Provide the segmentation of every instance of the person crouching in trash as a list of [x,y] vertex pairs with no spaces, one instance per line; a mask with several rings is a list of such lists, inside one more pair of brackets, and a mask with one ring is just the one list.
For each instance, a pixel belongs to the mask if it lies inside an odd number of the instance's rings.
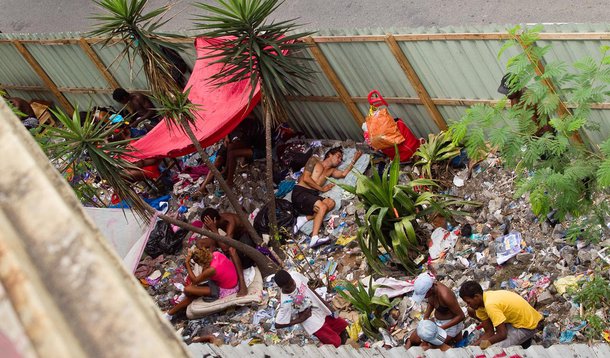
[[[446,343],[453,345],[462,339],[463,322],[465,315],[460,306],[456,296],[453,291],[443,284],[434,280],[430,274],[424,272],[418,276],[414,283],[414,293],[411,299],[418,303],[422,302],[425,297],[427,300],[427,307],[422,319],[437,324],[446,334]],[[412,334],[406,343],[405,348],[408,349],[413,345],[418,345],[424,340],[419,335],[419,327],[418,330]],[[430,321],[430,318],[434,312],[434,321]]]
[[348,324],[344,319],[332,317],[332,313],[329,309],[313,291],[307,286],[308,280],[305,276],[297,272],[288,272],[280,269],[275,275],[274,279],[276,283],[281,289],[281,294],[280,307],[276,316],[275,323],[275,328],[283,328],[295,325],[301,323],[307,333],[314,335],[324,344],[331,344],[338,347],[346,342],[348,338],[346,328]]

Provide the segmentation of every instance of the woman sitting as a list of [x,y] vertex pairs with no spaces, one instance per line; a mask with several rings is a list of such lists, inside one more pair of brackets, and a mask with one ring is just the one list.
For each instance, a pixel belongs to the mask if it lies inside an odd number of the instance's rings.
[[[182,310],[187,308],[192,301],[199,297],[203,297],[207,301],[213,301],[228,296],[237,292],[239,288],[237,273],[234,265],[231,260],[219,251],[211,252],[204,248],[197,247],[193,251],[188,253],[185,262],[191,284],[185,287],[184,292],[185,298],[166,313],[168,319],[172,319],[174,315]],[[199,271],[197,266],[193,267],[191,260],[200,267],[201,272],[196,274],[195,272]]]

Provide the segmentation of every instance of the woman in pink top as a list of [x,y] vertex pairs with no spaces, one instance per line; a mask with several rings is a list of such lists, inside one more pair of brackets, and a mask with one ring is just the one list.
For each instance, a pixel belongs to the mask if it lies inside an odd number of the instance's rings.
[[[170,309],[167,313],[171,319],[173,315],[185,308],[195,299],[202,296],[207,301],[213,301],[217,299],[222,298],[237,292],[239,288],[237,273],[234,264],[225,255],[218,251],[212,253],[208,250],[204,248],[195,248],[193,251],[188,253],[185,262],[189,277],[192,283],[184,288],[185,299]],[[202,272],[198,275],[194,274],[191,264],[191,259],[202,268]]]

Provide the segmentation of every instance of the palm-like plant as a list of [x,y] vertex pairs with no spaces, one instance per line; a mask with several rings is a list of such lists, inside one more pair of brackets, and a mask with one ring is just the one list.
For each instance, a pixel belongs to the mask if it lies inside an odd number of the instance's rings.
[[439,195],[427,191],[419,192],[418,188],[436,186],[435,181],[428,179],[418,179],[411,181],[405,185],[398,185],[400,170],[399,155],[396,155],[390,166],[386,169],[381,177],[375,170],[371,178],[356,172],[357,180],[356,187],[335,182],[345,190],[356,195],[364,206],[366,211],[363,223],[356,214],[356,221],[359,226],[357,233],[357,240],[371,268],[380,274],[384,274],[384,266],[379,257],[381,247],[396,260],[410,273],[415,273],[421,262],[416,260],[423,252],[425,241],[418,233],[417,219],[436,213],[446,216],[462,213],[455,210],[449,210],[449,206],[466,204],[475,205],[476,203],[459,200],[446,195]]
[[277,228],[272,176],[271,131],[272,125],[285,120],[285,95],[303,90],[302,81],[307,80],[311,71],[301,63],[306,59],[297,55],[309,45],[297,40],[311,33],[293,33],[299,26],[292,20],[275,22],[267,20],[284,1],[278,0],[218,0],[217,6],[197,2],[196,6],[209,14],[196,16],[196,28],[203,31],[202,36],[216,39],[210,48],[214,52],[206,57],[224,65],[223,70],[210,79],[219,86],[249,80],[252,89],[250,99],[260,85],[261,96],[266,128],[266,164],[267,170],[266,181],[269,198],[269,207],[271,231],[275,235]]
[[427,142],[423,143],[413,155],[420,158],[414,165],[422,165],[423,176],[432,180],[432,166],[437,163],[441,162],[454,157],[460,154],[460,149],[452,140],[451,132],[447,131],[442,131],[438,134],[429,134]]
[[338,286],[345,289],[337,289],[338,294],[343,298],[352,304],[355,309],[360,312],[359,318],[362,329],[365,334],[371,338],[376,340],[381,338],[379,331],[380,328],[387,329],[387,324],[383,319],[384,315],[401,302],[400,297],[390,301],[387,295],[375,296],[376,288],[372,285],[372,276],[366,289],[359,281],[357,286],[347,281],[341,282]]
[[[123,174],[129,170],[138,170],[138,168],[125,159],[130,150],[126,148],[129,140],[110,142],[106,139],[119,130],[120,123],[113,124],[103,121],[95,121],[93,116],[88,112],[81,124],[80,114],[77,107],[71,117],[60,110],[51,110],[61,124],[60,126],[46,126],[44,132],[37,138],[43,149],[52,162],[59,163],[59,171],[65,173],[69,169],[78,167],[84,161],[90,162],[92,166],[102,179],[108,183],[119,197],[127,202],[138,215],[144,218],[150,218],[148,206],[134,190]],[[86,192],[92,195],[91,191]]]
[[206,165],[212,172],[216,180],[218,181],[243,224],[254,241],[259,244],[263,241],[250,223],[245,213],[242,209],[235,195],[224,179],[222,175],[211,161],[209,157],[202,147],[192,129],[196,124],[196,119],[194,112],[198,109],[198,105],[194,104],[189,100],[190,88],[183,92],[178,91],[171,93],[157,95],[156,100],[160,106],[157,111],[165,120],[166,124],[171,128],[176,127],[186,133],[192,142],[200,156]]
[[89,34],[93,36],[105,37],[104,47],[119,38],[124,46],[117,59],[127,58],[132,69],[137,56],[143,60],[143,70],[153,91],[157,93],[174,90],[176,85],[171,76],[172,65],[163,53],[162,47],[179,50],[183,47],[174,41],[182,36],[174,34],[159,32],[159,28],[171,19],[163,19],[171,5],[167,5],[145,12],[144,10],[149,0],[93,0],[105,13],[91,17],[99,23]]

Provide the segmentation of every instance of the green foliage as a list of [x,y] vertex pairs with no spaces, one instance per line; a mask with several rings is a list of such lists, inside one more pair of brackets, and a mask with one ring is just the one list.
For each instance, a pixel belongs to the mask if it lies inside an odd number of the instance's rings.
[[345,288],[345,290],[337,289],[338,294],[343,298],[352,304],[355,309],[360,312],[359,319],[364,333],[369,337],[376,340],[380,339],[379,328],[387,329],[387,324],[383,319],[384,315],[397,305],[400,301],[400,298],[395,298],[391,302],[386,294],[379,297],[375,296],[376,288],[372,285],[372,276],[369,282],[368,289],[363,286],[359,281],[357,287],[350,282],[344,281],[337,286]]
[[382,248],[403,266],[405,270],[414,274],[421,263],[416,261],[419,256],[425,252],[424,240],[417,235],[417,219],[426,217],[427,215],[439,213],[446,217],[460,212],[447,209],[453,205],[473,204],[475,203],[461,201],[445,195],[439,195],[426,191],[418,192],[426,187],[438,186],[432,179],[418,179],[411,181],[405,185],[398,185],[400,170],[399,156],[396,155],[390,166],[386,168],[381,178],[375,170],[371,178],[359,173],[355,173],[358,178],[355,187],[333,181],[345,190],[356,195],[364,206],[366,211],[363,222],[356,214],[356,222],[359,227],[357,231],[357,240],[371,268],[378,273],[383,274],[383,265],[379,258]]
[[[592,338],[599,339],[603,330],[607,328],[606,323],[609,318],[610,304],[610,282],[598,274],[594,274],[590,279],[584,280],[579,282],[579,288],[570,290],[575,301],[583,306],[584,314],[582,318],[586,320],[588,324],[585,334]],[[605,317],[600,317],[596,314],[598,310],[602,310]]]
[[184,130],[185,126],[196,127],[196,121],[197,119],[194,113],[199,110],[200,106],[191,102],[189,98],[191,88],[189,88],[183,92],[178,91],[162,93],[158,93],[155,97],[155,101],[159,104],[159,108],[156,108],[158,115],[166,119],[166,123],[170,128],[177,127]]
[[[210,48],[213,52],[208,58],[214,59],[214,63],[222,63],[225,69],[210,78],[219,86],[248,79],[253,92],[259,84],[264,98],[263,104],[276,109],[283,104],[285,95],[292,93],[299,93],[303,91],[302,81],[308,79],[311,72],[302,62],[310,59],[302,56],[303,51],[308,47],[307,43],[298,40],[312,33],[306,32],[296,32],[299,26],[293,20],[277,21],[269,21],[275,11],[283,2],[279,0],[218,0],[217,6],[198,2],[196,6],[208,14],[196,16],[196,28],[203,31],[200,35],[218,39]],[[277,113],[273,113],[274,119],[278,119]]]
[[[598,211],[605,206],[596,205],[607,195],[610,184],[610,139],[603,142],[599,151],[576,140],[579,135],[585,135],[584,129],[592,130],[599,127],[589,118],[592,103],[603,102],[609,92],[607,86],[610,81],[610,58],[607,47],[601,47],[601,55],[598,61],[588,56],[570,65],[560,61],[550,62],[544,68],[540,66],[551,47],[537,47],[535,42],[541,27],[525,29],[516,26],[508,32],[514,37],[504,45],[498,57],[508,48],[516,46],[523,51],[507,61],[507,70],[511,75],[508,80],[509,96],[515,97],[513,105],[509,106],[506,98],[495,106],[475,105],[468,109],[462,119],[450,125],[454,143],[464,143],[469,156],[477,159],[491,147],[497,150],[506,164],[516,170],[516,197],[528,194],[534,214],[544,217],[552,210],[557,210],[556,217],[562,221],[567,215],[575,217],[578,224],[572,228],[572,233],[583,232],[596,233],[591,239],[596,240],[608,228],[604,225],[599,227],[597,217],[608,215]],[[573,108],[568,109],[567,103],[573,104]]]
[[[59,126],[45,126],[45,131],[37,137],[40,145],[52,162],[59,163],[58,170],[62,173],[68,173],[70,168],[75,175],[84,170],[94,168],[101,178],[109,184],[120,198],[126,201],[135,212],[142,217],[146,218],[150,216],[142,199],[135,193],[130,184],[122,174],[127,170],[139,169],[125,159],[129,152],[126,146],[129,140],[111,142],[107,140],[119,127],[120,123],[112,125],[105,121],[96,121],[89,111],[81,124],[78,108],[75,108],[74,114],[70,116],[59,110],[52,110],[53,115],[57,118],[60,124]],[[77,186],[77,193],[82,192],[89,195],[94,195],[89,187],[84,189],[85,183],[80,182]]]
[[432,166],[437,163],[450,159],[460,154],[460,148],[452,140],[452,136],[451,132],[442,131],[438,134],[429,134],[428,139],[425,143],[421,144],[417,151],[413,155],[420,158],[414,165],[422,165],[423,176],[432,180]]
[[162,47],[179,51],[184,46],[172,41],[183,37],[179,35],[159,32],[159,28],[166,24],[171,19],[163,19],[172,6],[167,5],[144,12],[149,0],[94,0],[95,4],[101,9],[103,13],[90,17],[98,23],[89,35],[107,38],[102,45],[107,46],[118,37],[124,45],[117,59],[127,58],[132,69],[138,55],[143,60],[143,70],[153,91],[158,93],[175,90],[176,86],[171,76],[172,64],[162,52]]

